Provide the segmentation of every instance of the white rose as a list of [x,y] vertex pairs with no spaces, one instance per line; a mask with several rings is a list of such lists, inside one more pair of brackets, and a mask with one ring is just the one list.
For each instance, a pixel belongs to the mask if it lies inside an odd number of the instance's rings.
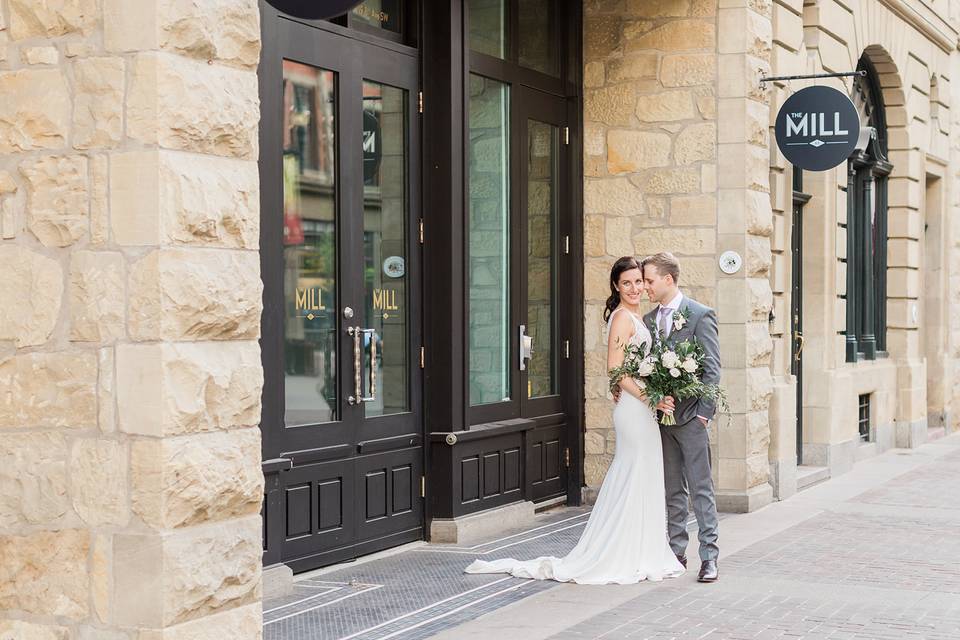
[[669,368],[673,368],[677,367],[680,361],[678,356],[674,352],[670,351],[667,351],[661,355],[661,362],[663,366]]
[[698,366],[696,362],[692,357],[688,357],[682,362],[681,367],[683,370],[689,373],[693,373],[697,370]]
[[648,357],[641,361],[639,365],[638,364],[637,376],[641,377],[645,377],[650,376],[653,372],[655,367],[654,362],[651,358]]
[[679,316],[673,321],[675,331],[682,329],[686,322],[685,318],[683,316]]
[[675,378],[681,377],[681,373],[680,369],[676,368],[671,368],[670,371],[670,375]]

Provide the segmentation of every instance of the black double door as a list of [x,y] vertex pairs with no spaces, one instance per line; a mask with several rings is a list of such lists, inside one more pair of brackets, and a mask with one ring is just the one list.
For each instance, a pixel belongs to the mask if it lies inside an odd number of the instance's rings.
[[265,509],[266,553],[300,572],[423,537],[422,475],[421,310],[418,141],[418,61],[415,50],[391,42],[377,43],[332,25],[316,26],[268,15],[264,24],[266,49],[260,71],[263,120],[261,160],[264,193],[262,247],[265,299],[263,351],[265,367],[276,375],[266,375],[262,424],[265,460],[280,467]]

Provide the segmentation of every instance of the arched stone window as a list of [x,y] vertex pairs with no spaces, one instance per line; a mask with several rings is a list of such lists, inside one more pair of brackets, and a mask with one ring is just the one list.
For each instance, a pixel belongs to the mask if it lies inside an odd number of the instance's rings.
[[883,101],[877,73],[867,56],[862,56],[858,64],[858,70],[866,71],[866,75],[855,77],[852,100],[860,113],[862,127],[870,127],[873,131],[864,149],[857,149],[848,160],[847,206],[847,291],[846,358],[849,363],[862,359],[872,360],[886,352],[887,185],[888,177],[893,167],[887,159],[887,135]]

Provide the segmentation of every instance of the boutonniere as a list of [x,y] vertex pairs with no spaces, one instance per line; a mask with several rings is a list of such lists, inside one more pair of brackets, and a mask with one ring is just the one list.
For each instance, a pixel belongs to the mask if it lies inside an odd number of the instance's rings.
[[684,327],[687,323],[689,319],[689,310],[685,308],[677,310],[674,314],[673,323],[674,331],[678,331]]

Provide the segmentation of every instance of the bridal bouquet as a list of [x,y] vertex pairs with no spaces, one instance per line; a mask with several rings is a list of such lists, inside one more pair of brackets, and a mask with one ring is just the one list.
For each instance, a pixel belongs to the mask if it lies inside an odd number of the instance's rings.
[[616,393],[621,379],[625,377],[632,378],[641,390],[646,388],[645,379],[654,372],[656,364],[646,345],[629,343],[622,348],[625,355],[623,363],[609,371],[609,386],[611,393]]
[[[726,412],[728,408],[725,392],[719,385],[705,383],[700,379],[703,369],[705,354],[703,347],[694,337],[671,345],[661,341],[656,341],[648,357],[654,361],[653,370],[646,378],[645,392],[650,406],[654,409],[666,396],[671,396],[678,405],[681,400],[692,398],[705,398],[714,401],[720,410]],[[668,426],[677,424],[673,414],[664,413],[661,423]]]
[[[725,393],[719,385],[705,383],[700,380],[705,354],[702,345],[693,337],[672,346],[657,340],[651,349],[644,345],[629,344],[624,347],[625,356],[623,363],[609,371],[610,389],[612,393],[618,389],[620,380],[629,376],[646,395],[648,403],[654,411],[667,395],[672,397],[676,403],[689,398],[705,398],[713,400],[721,410],[728,411]],[[664,425],[676,425],[674,415],[665,413],[661,421]]]

